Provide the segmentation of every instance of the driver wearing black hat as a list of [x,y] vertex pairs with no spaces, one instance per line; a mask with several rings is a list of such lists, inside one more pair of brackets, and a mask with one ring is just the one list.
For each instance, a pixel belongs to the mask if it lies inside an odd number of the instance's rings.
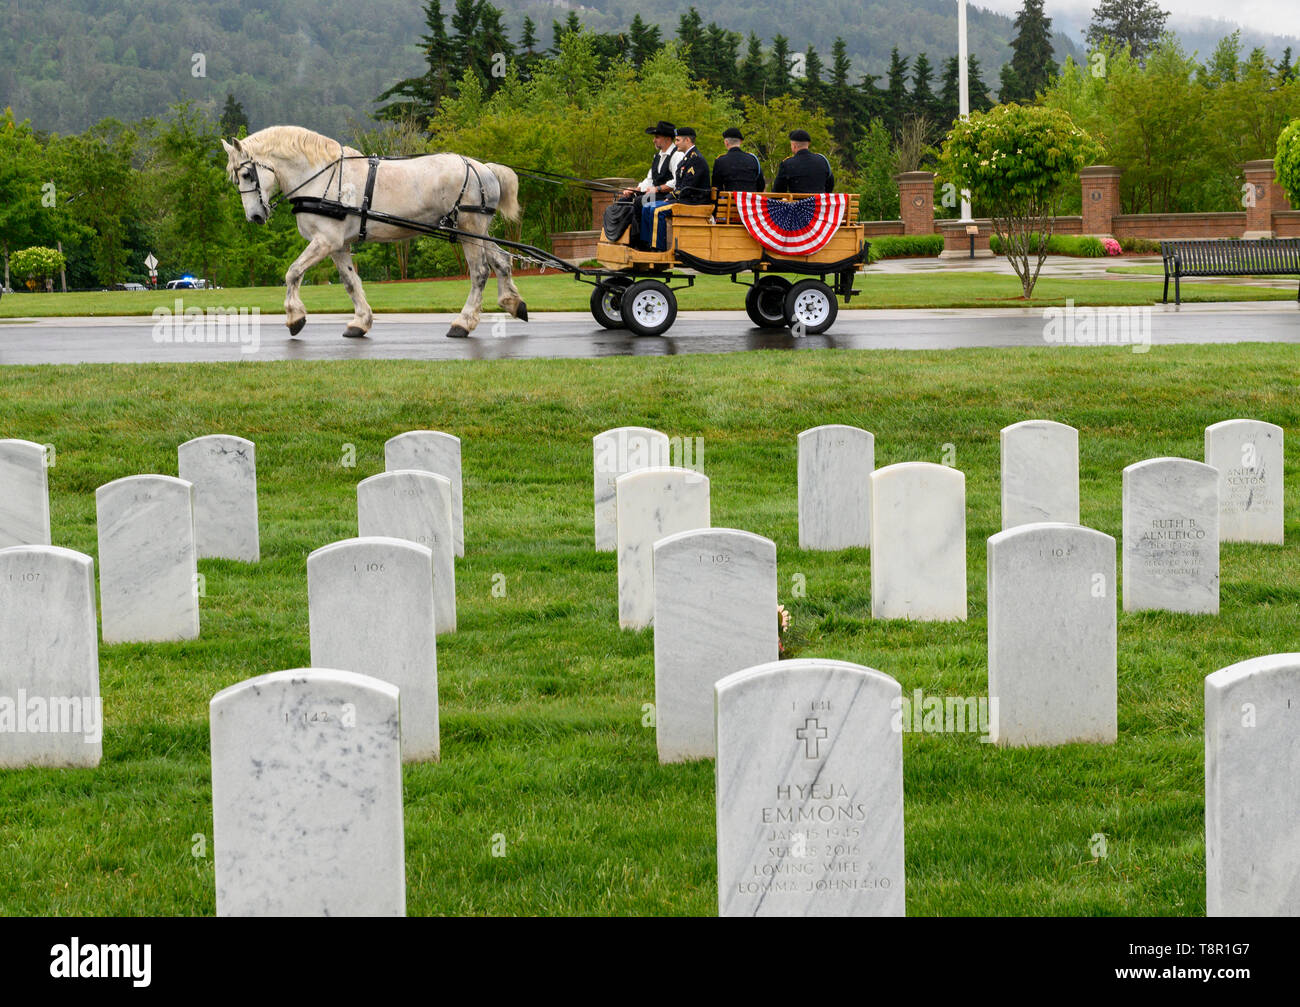
[[737,127],[729,127],[722,134],[726,151],[715,160],[712,171],[713,184],[720,191],[743,191],[760,192],[764,191],[766,183],[761,164],[755,155],[741,149],[742,133]]
[[797,129],[789,133],[792,156],[782,161],[772,188],[773,192],[794,193],[831,193],[834,189],[834,178],[828,160],[822,155],[810,151],[811,136],[806,130]]
[[623,190],[623,195],[630,196],[638,193],[647,194],[650,201],[662,201],[673,191],[677,169],[685,156],[673,146],[677,131],[672,123],[661,120],[656,125],[645,128],[645,132],[653,138],[656,153],[646,177],[636,187]]

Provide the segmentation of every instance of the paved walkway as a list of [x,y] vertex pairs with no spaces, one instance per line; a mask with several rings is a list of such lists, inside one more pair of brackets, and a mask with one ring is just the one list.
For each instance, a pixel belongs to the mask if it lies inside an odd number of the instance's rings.
[[378,314],[369,339],[341,338],[348,315],[313,315],[299,337],[290,339],[279,315],[262,317],[256,345],[225,342],[156,342],[152,317],[38,319],[30,322],[0,321],[0,364],[45,364],[268,360],[584,358],[729,352],[756,349],[927,349],[1094,344],[1082,336],[1102,329],[1101,321],[1110,320],[1130,337],[1117,341],[1162,344],[1268,342],[1300,343],[1300,306],[1287,302],[1218,303],[1146,308],[1080,309],[1074,319],[1046,317],[1042,309],[842,310],[832,330],[823,336],[795,338],[789,330],[759,330],[739,311],[682,312],[667,336],[646,338],[600,328],[586,312],[536,312],[528,324],[489,313],[470,339],[445,338],[452,314]]

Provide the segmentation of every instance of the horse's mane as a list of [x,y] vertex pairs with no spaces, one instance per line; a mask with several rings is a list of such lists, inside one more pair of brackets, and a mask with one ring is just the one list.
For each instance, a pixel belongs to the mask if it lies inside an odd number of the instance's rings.
[[[335,159],[340,155],[340,145],[338,141],[302,127],[286,125],[278,125],[263,128],[238,142],[253,155],[292,157],[301,157],[314,164],[322,164]],[[342,145],[342,154],[349,156],[360,156],[361,152],[347,145]]]

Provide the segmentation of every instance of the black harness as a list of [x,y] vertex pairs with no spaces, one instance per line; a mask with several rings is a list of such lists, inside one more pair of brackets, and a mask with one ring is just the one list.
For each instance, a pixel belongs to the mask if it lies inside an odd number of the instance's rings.
[[[305,213],[340,220],[352,215],[359,216],[359,232],[357,242],[365,242],[369,220],[383,217],[388,222],[396,219],[387,214],[376,214],[372,209],[374,187],[379,161],[404,160],[427,155],[344,155],[341,151],[339,157],[313,174],[293,189],[279,194],[268,203],[263,193],[258,172],[254,171],[254,188],[238,188],[241,194],[256,193],[267,218],[282,201],[288,200],[294,214]],[[487,205],[482,176],[464,155],[459,155],[465,167],[465,173],[459,193],[450,211],[442,216],[437,225],[438,230],[455,231],[460,211],[492,215],[497,208]],[[368,162],[367,178],[360,208],[349,206],[342,201],[343,161],[364,159]],[[331,173],[325,184],[325,196],[293,195],[327,171]],[[478,205],[463,203],[472,173],[480,196]],[[250,157],[240,164],[239,172],[251,165],[274,173],[274,169]],[[335,199],[328,198],[331,184],[336,186]],[[448,240],[456,240],[454,233]]]

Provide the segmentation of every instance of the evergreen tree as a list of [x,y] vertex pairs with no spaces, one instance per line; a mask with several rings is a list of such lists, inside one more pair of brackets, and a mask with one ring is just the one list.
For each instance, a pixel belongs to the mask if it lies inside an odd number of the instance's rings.
[[826,87],[822,77],[825,66],[820,56],[812,45],[808,45],[805,54],[804,77],[801,83],[801,94],[806,104],[812,108],[824,107],[826,103],[825,93]]
[[523,54],[529,57],[536,55],[536,50],[538,42],[536,23],[526,15],[523,20],[522,33],[520,44]]
[[738,78],[738,90],[740,95],[762,100],[765,95],[765,66],[761,42],[756,33],[751,32],[748,39],[746,54],[740,66]]
[[[941,90],[937,100],[940,129],[945,130],[960,116],[960,103],[958,67],[958,58],[954,56],[944,61]],[[987,111],[994,103],[986,85],[980,77],[979,60],[971,55],[968,59],[968,95],[970,111],[975,112]]]
[[912,80],[913,84],[912,95],[912,107],[914,114],[926,117],[933,122],[938,119],[940,114],[937,99],[932,88],[933,70],[926,53],[923,52],[917,55],[913,64]]
[[1134,59],[1142,62],[1159,41],[1168,13],[1160,9],[1154,0],[1101,0],[1093,13],[1092,21],[1085,34],[1086,42],[1091,49],[1098,49],[1106,41],[1128,46]]
[[647,25],[638,13],[634,17],[629,30],[629,46],[631,62],[639,70],[648,59],[662,48],[661,28],[657,25]]
[[452,72],[452,46],[446,31],[440,0],[427,0],[424,10],[427,34],[421,37],[420,46],[424,53],[426,71],[422,76],[399,81],[377,97],[376,102],[390,102],[376,111],[375,118],[391,120],[414,119],[423,122],[434,115],[441,99],[448,94],[454,94],[458,75]]
[[865,122],[861,114],[862,104],[849,79],[851,64],[843,37],[837,37],[832,44],[831,78],[827,88],[826,111],[831,115],[832,133],[841,150],[851,155],[856,146],[856,141]]
[[897,137],[903,121],[909,111],[909,96],[906,89],[906,81],[910,60],[902,57],[896,47],[891,50],[885,93],[886,109],[883,119],[892,136]]
[[940,89],[937,99],[939,126],[946,131],[960,116],[960,87],[958,57],[954,55],[945,60],[942,67]]
[[704,28],[702,18],[696,8],[693,6],[680,16],[676,35],[684,61],[690,70],[693,78],[697,79],[701,78],[700,65],[698,61],[699,50]]
[[1002,101],[1034,102],[1037,93],[1045,89],[1051,80],[1057,76],[1059,69],[1053,58],[1050,27],[1052,21],[1043,14],[1044,0],[1024,0],[1024,5],[1014,22],[1017,33],[1012,42],[1011,66],[1014,72],[1008,77],[1004,72]]
[[996,104],[986,83],[982,80],[979,60],[972,55],[968,60],[968,93],[971,112],[986,112]]
[[246,133],[249,129],[249,121],[240,102],[235,100],[233,93],[228,92],[220,120],[220,128],[223,136],[239,136],[241,127]]
[[1292,47],[1289,46],[1285,48],[1282,58],[1275,66],[1275,74],[1279,84],[1284,84],[1293,79],[1296,75],[1296,68],[1292,61]]
[[768,66],[768,95],[785,95],[791,91],[789,70],[791,65],[789,42],[788,38],[778,33],[773,39],[773,47]]

